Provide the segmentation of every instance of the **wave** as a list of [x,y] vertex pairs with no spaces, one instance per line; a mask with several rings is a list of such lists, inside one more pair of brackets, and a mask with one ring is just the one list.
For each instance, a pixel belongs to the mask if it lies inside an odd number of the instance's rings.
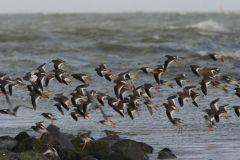
[[196,24],[190,25],[186,27],[189,28],[196,28],[205,30],[216,31],[227,31],[227,29],[221,25],[216,22],[215,22],[212,20],[206,20],[208,21],[203,21]]

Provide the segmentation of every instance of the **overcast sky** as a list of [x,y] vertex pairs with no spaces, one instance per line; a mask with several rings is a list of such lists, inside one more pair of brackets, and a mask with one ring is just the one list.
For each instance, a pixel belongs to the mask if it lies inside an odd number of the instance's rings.
[[220,12],[220,7],[222,5],[223,11],[227,12],[231,11],[238,12],[240,11],[240,0],[0,0],[0,13],[53,13],[98,13],[121,12],[181,12]]

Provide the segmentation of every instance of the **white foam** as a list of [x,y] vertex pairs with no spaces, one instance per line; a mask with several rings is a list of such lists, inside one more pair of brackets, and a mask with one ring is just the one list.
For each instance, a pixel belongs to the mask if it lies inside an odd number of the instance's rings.
[[212,20],[206,20],[208,21],[203,21],[196,24],[190,25],[186,27],[189,28],[197,28],[205,30],[218,31],[227,31],[227,29],[221,25],[216,22],[215,22]]

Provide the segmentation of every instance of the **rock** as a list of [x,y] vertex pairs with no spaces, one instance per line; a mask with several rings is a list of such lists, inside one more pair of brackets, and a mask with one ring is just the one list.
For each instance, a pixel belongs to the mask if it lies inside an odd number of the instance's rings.
[[141,147],[144,152],[149,153],[153,153],[153,149],[154,151],[153,147],[143,142],[137,142],[137,144]]
[[19,141],[30,137],[26,132],[20,132],[14,139]]
[[30,151],[30,152],[17,153],[11,152],[7,150],[0,149],[0,160],[33,160],[37,159],[38,160],[50,160],[48,159],[42,155],[38,153]]
[[117,135],[109,135],[109,136],[102,138],[98,139],[100,140],[107,141],[107,142],[111,148],[113,145],[114,144],[121,138]]
[[4,139],[5,140],[0,140],[0,148],[3,149],[11,150],[17,143],[18,142],[14,140]]
[[122,139],[118,140],[112,147],[112,150],[121,155],[125,158],[128,158],[133,160],[137,159],[138,160],[148,160],[148,156],[147,155],[140,146],[139,144],[138,146],[138,142],[128,139]]
[[59,131],[59,127],[58,127],[54,125],[50,125],[47,127],[47,131],[50,133],[44,133],[41,138],[41,139],[44,143],[48,143],[48,142],[52,143],[55,140],[59,142],[62,148],[73,150],[75,150],[75,147],[74,147],[69,139],[69,137]]
[[32,150],[36,152],[37,152],[41,149],[42,145],[43,145],[41,140],[34,138],[26,138],[28,139],[24,139],[18,142],[11,150],[12,152],[16,152],[18,153]]
[[[83,151],[87,154],[92,155],[96,153],[104,151],[108,151],[109,147],[108,143],[105,141],[98,140],[96,141],[91,141],[87,143]],[[80,143],[84,143],[85,142],[78,137],[73,140],[72,141],[72,145],[73,143],[74,147],[82,149],[83,145],[79,145]]]
[[125,159],[121,154],[114,152],[112,152],[108,157],[109,160],[125,160]]
[[9,136],[1,136],[0,139],[5,140],[5,139],[12,140],[14,141],[15,139]]
[[172,152],[169,148],[165,148],[159,152],[157,159],[176,159],[177,158]]
[[89,156],[86,157],[80,160],[99,160],[95,158],[89,155]]
[[54,146],[55,150],[56,149],[61,160],[80,160],[85,157],[88,155],[83,151],[81,149],[77,149],[73,151],[68,149],[63,149],[59,144],[58,146]]

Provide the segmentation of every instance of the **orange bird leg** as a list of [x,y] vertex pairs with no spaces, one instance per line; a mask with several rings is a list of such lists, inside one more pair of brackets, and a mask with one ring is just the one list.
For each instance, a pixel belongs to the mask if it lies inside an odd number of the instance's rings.
[[221,81],[220,78],[220,76],[218,76],[219,83]]
[[80,145],[81,145],[85,144],[84,145],[82,149],[83,151],[86,145],[86,143],[80,143]]
[[209,126],[208,125],[207,132],[211,131],[210,130]]
[[168,71],[167,74],[170,74]]
[[113,128],[117,128],[113,125],[112,126]]
[[160,92],[162,91],[158,90],[156,91]]
[[205,100],[205,98],[202,98],[202,100]]
[[89,79],[91,78],[86,79],[89,80],[90,84],[91,83],[93,82]]
[[22,84],[21,87],[22,87],[25,92],[26,90],[26,86],[25,88]]
[[190,107],[191,107],[189,103],[188,101],[189,108]]
[[42,137],[42,133],[39,138],[37,139],[40,139]]
[[182,133],[182,126],[181,128],[181,135]]
[[72,87],[71,83],[69,81],[69,85]]
[[178,60],[177,62],[180,67],[182,64],[182,62],[181,64]]
[[151,98],[154,98],[152,95]]
[[43,98],[47,98],[43,92],[42,96]]
[[134,91],[130,90],[131,93],[134,93],[132,92]]
[[159,110],[155,107],[157,106],[154,106],[155,110],[157,110],[157,111]]
[[188,83],[191,83],[191,81],[188,81]]
[[81,108],[83,106],[84,102],[82,99],[81,104]]
[[226,90],[227,92],[228,89],[224,87],[223,86],[224,90]]
[[136,76],[135,78],[137,79],[141,79],[140,78]]
[[138,116],[140,116],[140,114],[141,113],[137,112]]
[[51,124],[53,125],[53,120],[51,120]]
[[180,132],[180,126],[179,128],[178,135]]
[[141,103],[139,104],[140,106],[141,108]]
[[88,114],[86,113],[85,112],[85,116],[89,118]]
[[226,58],[222,57],[220,57],[224,60],[228,60]]
[[217,82],[215,81],[211,81],[215,84],[217,84]]
[[214,86],[212,86],[212,88],[217,88]]
[[230,123],[230,119],[226,117],[229,121]]
[[63,64],[67,67],[70,67],[66,64]]
[[73,105],[69,102],[67,103],[71,106]]
[[208,70],[202,69],[206,72],[208,72]]
[[51,155],[50,160],[52,160],[52,156]]
[[169,84],[172,86],[174,86],[174,84]]

